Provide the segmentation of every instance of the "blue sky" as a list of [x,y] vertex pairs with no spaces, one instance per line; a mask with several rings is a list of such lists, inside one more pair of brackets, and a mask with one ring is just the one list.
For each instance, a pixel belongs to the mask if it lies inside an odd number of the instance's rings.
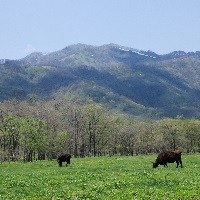
[[150,50],[160,54],[165,54],[177,50],[192,51],[196,51],[200,50],[200,0],[0,0],[0,58],[17,59],[23,58],[30,53],[35,51],[44,52],[50,52],[62,49],[68,45],[80,43],[99,46],[104,44],[113,43],[142,50]]

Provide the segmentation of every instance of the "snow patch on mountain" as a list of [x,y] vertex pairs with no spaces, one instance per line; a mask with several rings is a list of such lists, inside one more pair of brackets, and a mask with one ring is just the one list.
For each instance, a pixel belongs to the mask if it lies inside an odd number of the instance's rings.
[[130,51],[139,55],[153,58],[155,59],[157,57],[153,56],[146,54],[140,52],[135,50],[126,49],[119,47],[119,50],[126,51]]

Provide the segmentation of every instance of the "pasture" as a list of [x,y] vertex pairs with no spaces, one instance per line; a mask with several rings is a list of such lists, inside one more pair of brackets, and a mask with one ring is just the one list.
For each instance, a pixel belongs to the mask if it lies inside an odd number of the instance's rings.
[[0,164],[0,200],[28,199],[33,200],[38,200],[51,199],[56,200],[60,199],[83,200],[85,199],[100,200],[145,199],[159,200],[164,199],[174,200],[181,199],[190,200],[200,199],[200,154],[186,155],[182,154],[183,168],[176,168],[176,163],[168,164],[168,169],[161,166],[155,169],[152,168],[152,161],[155,161],[157,155],[141,156],[126,156],[121,157],[117,156],[109,157],[101,157],[71,158],[71,165],[66,168],[63,162],[63,167],[58,167],[57,161],[35,161],[31,163],[15,162],[10,163],[6,162]]

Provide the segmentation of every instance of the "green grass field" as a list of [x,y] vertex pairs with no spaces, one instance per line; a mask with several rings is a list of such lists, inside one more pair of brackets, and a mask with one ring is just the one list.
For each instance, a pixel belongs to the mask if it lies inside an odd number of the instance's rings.
[[175,163],[168,165],[168,169],[161,166],[155,169],[152,168],[152,164],[151,162],[155,160],[156,155],[147,156],[111,157],[72,158],[70,166],[66,167],[58,167],[57,161],[36,161],[32,163],[13,162],[0,164],[0,200],[9,199],[9,200],[20,199],[18,200],[27,199],[35,200],[54,199],[72,199],[76,200],[83,199],[91,199],[96,200],[100,199],[104,200],[139,199],[151,200],[162,199],[176,200],[181,199],[190,200],[200,199],[200,157],[199,153],[194,155],[182,155],[183,164],[183,168],[177,168]]

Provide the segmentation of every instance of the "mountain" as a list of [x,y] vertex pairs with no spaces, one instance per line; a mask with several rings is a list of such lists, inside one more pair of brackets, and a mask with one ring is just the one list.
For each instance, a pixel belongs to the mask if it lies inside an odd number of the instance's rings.
[[191,52],[175,51],[171,53],[163,55],[159,55],[151,51],[144,51],[118,45],[114,44],[109,44],[101,46],[94,46],[82,44],[77,44],[68,46],[61,50],[49,53],[35,52],[19,60],[1,60],[0,65],[0,86],[1,90],[0,99],[2,101],[13,97],[20,98],[25,98],[29,93],[34,93],[43,98],[50,98],[52,94],[60,90],[67,92],[76,93],[79,97],[89,99],[102,104],[112,111],[139,117],[161,117],[165,116],[172,117],[179,116],[200,118],[200,52]]

